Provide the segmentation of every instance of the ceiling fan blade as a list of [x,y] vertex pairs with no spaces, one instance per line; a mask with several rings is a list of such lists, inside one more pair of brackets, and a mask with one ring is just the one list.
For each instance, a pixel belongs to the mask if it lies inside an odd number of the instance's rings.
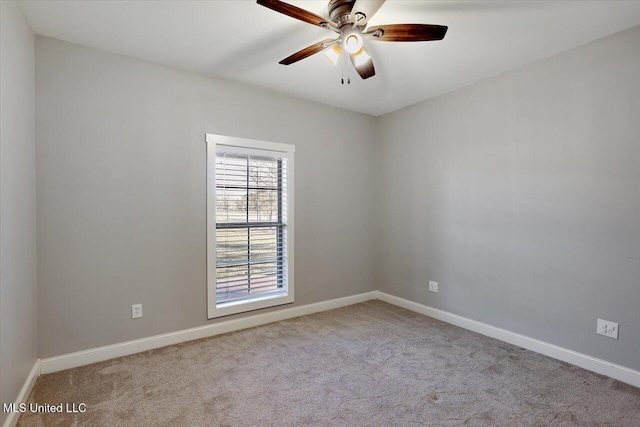
[[285,65],[289,65],[299,61],[324,50],[331,46],[335,40],[333,39],[327,39],[307,47],[293,54],[278,63]]
[[372,59],[368,54],[364,48],[360,52],[350,55],[351,61],[354,67],[362,79],[367,79],[375,75],[375,70]]
[[365,37],[375,40],[394,42],[424,41],[441,40],[445,37],[448,27],[439,25],[415,24],[394,24],[390,25],[385,25],[375,26],[368,28]]
[[324,28],[334,27],[335,25],[327,19],[301,8],[289,4],[278,0],[257,0],[258,4],[280,13],[311,24]]
[[351,22],[356,23],[355,19],[357,14],[361,14],[364,15],[364,18],[357,22],[359,26],[365,25],[367,21],[372,18],[375,14],[385,2],[385,0],[357,0],[352,8],[350,18]]

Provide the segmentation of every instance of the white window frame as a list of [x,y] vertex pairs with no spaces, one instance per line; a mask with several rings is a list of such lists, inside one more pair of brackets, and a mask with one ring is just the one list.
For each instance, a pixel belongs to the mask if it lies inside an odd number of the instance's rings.
[[[294,302],[294,169],[294,161],[295,145],[247,139],[211,134],[206,134],[205,139],[207,147],[207,295],[208,319],[276,306]],[[220,304],[216,303],[216,194],[215,165],[217,149],[221,146],[232,147],[239,152],[252,153],[264,156],[265,151],[271,152],[284,153],[287,160],[288,183],[287,188],[287,270],[288,274],[285,288],[282,294],[262,296]]]

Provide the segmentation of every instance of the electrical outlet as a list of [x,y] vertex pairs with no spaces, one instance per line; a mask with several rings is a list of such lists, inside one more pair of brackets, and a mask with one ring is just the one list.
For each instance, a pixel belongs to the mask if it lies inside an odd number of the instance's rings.
[[141,318],[143,314],[142,311],[142,304],[134,304],[136,305],[132,305],[132,319]]
[[438,293],[438,282],[433,281],[429,281],[429,291]]
[[618,339],[619,326],[618,323],[613,322],[599,319],[597,321],[597,333],[614,339]]

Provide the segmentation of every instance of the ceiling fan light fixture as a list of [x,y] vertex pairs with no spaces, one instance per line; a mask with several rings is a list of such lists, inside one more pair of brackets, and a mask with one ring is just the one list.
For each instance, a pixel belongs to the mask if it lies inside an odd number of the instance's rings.
[[345,40],[345,48],[349,53],[354,54],[361,50],[363,44],[362,39],[358,34],[354,33],[349,35],[348,35]]
[[356,54],[362,49],[363,45],[363,40],[361,35],[357,31],[353,30],[343,32],[343,49],[350,54]]
[[342,53],[342,50],[338,44],[334,44],[329,48],[324,51],[325,58],[326,57],[333,65],[337,65],[337,63]]

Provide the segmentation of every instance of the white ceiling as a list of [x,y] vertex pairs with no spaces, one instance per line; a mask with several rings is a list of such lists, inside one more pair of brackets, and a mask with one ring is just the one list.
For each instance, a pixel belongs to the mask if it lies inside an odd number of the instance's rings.
[[[351,69],[352,85],[340,85],[341,70],[319,54],[287,67],[277,62],[302,48],[334,35],[335,33],[301,22],[258,5],[252,0],[170,1],[112,1],[86,0],[64,1],[21,0],[20,5],[34,32],[70,42],[213,76],[256,85],[295,96],[376,116],[401,108],[640,24],[640,1],[410,1],[388,0],[372,20],[370,24],[405,23],[423,23],[447,25],[449,30],[444,40],[439,42],[407,43],[370,42],[367,47],[374,60],[377,75],[363,82]],[[289,2],[323,16],[327,15],[327,1],[290,0]]]

